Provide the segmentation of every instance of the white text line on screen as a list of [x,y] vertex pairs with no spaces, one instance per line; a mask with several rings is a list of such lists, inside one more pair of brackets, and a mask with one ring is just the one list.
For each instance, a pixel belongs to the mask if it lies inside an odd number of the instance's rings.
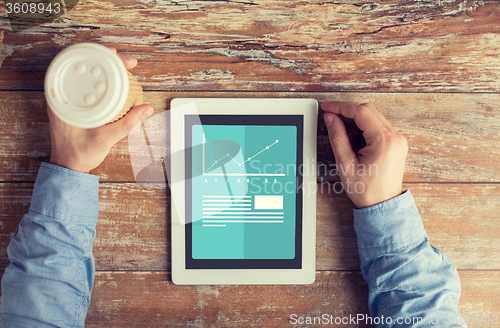
[[206,173],[203,175],[210,176],[285,176],[285,174],[261,174],[243,173],[225,173],[227,174],[219,173]]
[[[245,213],[237,212],[203,212],[203,214],[212,215],[218,215],[222,214],[226,215],[233,214],[243,214]],[[251,213],[248,214],[255,215],[265,215],[263,214],[270,215],[268,214],[277,215],[282,215],[285,213],[283,212],[255,212],[255,211]]]
[[203,195],[203,198],[251,198],[251,196],[217,196],[213,195],[215,196],[209,195]]
[[[203,202],[227,202],[231,200],[212,200],[204,199]],[[237,202],[245,203],[249,203],[252,201],[250,200],[234,200]]]
[[[227,207],[229,208],[203,208],[203,210],[212,211],[216,210],[219,211],[223,211],[227,210],[234,211],[251,211],[250,207],[242,208],[233,208]],[[227,213],[225,212],[220,212],[223,213]]]
[[284,221],[282,220],[251,220],[253,221],[247,220],[233,220],[235,221],[229,220],[203,220],[204,224],[205,222],[208,223],[284,223]]
[[278,219],[282,219],[285,217],[281,216],[219,216],[203,216],[203,218],[222,219],[236,218],[240,219],[262,219],[267,218]]

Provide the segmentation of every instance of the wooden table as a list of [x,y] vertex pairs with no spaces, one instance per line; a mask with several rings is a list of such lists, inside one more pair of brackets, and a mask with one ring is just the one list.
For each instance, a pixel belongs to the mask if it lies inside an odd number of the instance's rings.
[[[336,2],[287,0],[205,1],[144,0],[140,1],[89,1],[81,1],[72,11],[54,21],[17,34],[12,32],[3,9],[0,34],[0,149],[0,270],[8,265],[6,248],[28,206],[39,163],[48,160],[50,147],[49,128],[43,92],[43,77],[52,58],[65,47],[80,42],[99,42],[140,60],[133,72],[145,89],[145,101],[152,104],[158,113],[168,110],[173,97],[312,97],[322,102],[330,99],[372,103],[407,137],[410,147],[403,184],[412,191],[432,244],[444,251],[458,267],[462,285],[459,313],[467,314],[500,314],[500,184],[499,169],[500,93],[500,4],[496,1],[388,1],[370,2],[355,0]],[[175,286],[170,279],[170,190],[143,187],[134,182],[126,138],[117,144],[103,164],[91,173],[101,175],[100,196],[101,209],[94,246],[97,273],[86,325],[92,327],[291,327],[290,316],[347,316],[367,313],[367,287],[360,274],[352,214],[353,205],[344,194],[338,194],[326,188],[339,177],[331,174],[318,175],[316,283],[308,286]],[[318,135],[318,163],[335,163],[320,113]],[[473,324],[469,327],[495,327],[491,324]]]

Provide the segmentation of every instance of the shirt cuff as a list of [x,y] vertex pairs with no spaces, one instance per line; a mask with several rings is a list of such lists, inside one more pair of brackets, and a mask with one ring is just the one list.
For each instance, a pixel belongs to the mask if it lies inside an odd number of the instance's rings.
[[99,176],[96,176],[75,171],[55,165],[47,163],[42,163],[35,182],[32,199],[30,207],[30,211],[61,221],[71,223],[89,225],[96,225],[99,211],[98,191],[99,185]]
[[401,252],[413,246],[418,245],[427,240],[427,235],[420,216],[416,207],[412,194],[407,190],[400,195],[385,202],[366,208],[353,210],[354,214],[354,227],[357,237],[358,250],[361,257],[378,257],[390,254]]

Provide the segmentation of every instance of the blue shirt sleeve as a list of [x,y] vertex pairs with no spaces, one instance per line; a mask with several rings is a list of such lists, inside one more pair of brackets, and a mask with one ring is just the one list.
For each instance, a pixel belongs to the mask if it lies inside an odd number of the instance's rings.
[[35,184],[29,212],[24,216],[7,250],[11,262],[5,271],[2,280],[2,295],[0,299],[0,327],[83,327],[90,300],[95,271],[92,247],[99,209],[98,197],[99,177],[74,171],[46,163],[42,163]]
[[461,287],[457,270],[451,261],[444,253],[430,245],[428,238],[412,196],[407,190],[401,195],[385,202],[367,208],[354,210],[354,226],[357,236],[358,249],[361,261],[361,270],[369,288],[369,308],[371,316],[377,327],[467,327],[465,323],[460,323],[460,317],[457,310]]

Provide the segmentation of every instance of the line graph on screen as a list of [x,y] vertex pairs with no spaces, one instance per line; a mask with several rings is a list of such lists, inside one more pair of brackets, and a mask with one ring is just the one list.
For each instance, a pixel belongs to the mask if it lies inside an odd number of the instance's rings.
[[[233,141],[227,140],[218,140],[207,142],[205,134],[203,134],[202,161],[203,161],[202,165],[203,175],[210,176],[285,176],[285,173],[258,173],[238,172],[220,173],[214,172],[217,168],[221,167],[230,162],[234,162],[239,167],[245,168],[245,163],[249,162],[263,153],[271,150],[271,148],[279,143],[279,139],[275,139],[272,143],[263,147],[262,149],[251,156],[245,158],[242,154],[240,145]],[[222,148],[222,151],[219,149],[219,156],[217,156],[215,160],[209,158],[211,153],[213,156],[213,148]],[[238,147],[234,147],[236,143]]]

